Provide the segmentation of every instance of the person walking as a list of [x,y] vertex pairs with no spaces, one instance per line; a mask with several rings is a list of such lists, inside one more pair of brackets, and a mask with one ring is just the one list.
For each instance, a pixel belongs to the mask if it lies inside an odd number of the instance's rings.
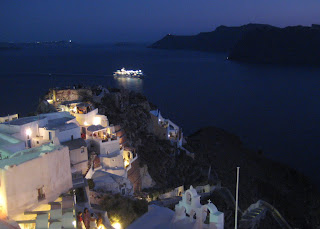
[[78,212],[77,217],[77,229],[86,229],[85,225],[84,224],[82,216],[82,212]]
[[96,218],[95,218],[93,213],[91,213],[90,224],[90,229],[97,229],[97,227]]
[[91,218],[89,210],[86,208],[84,208],[83,218],[84,224],[86,228],[86,229],[90,229],[90,218]]

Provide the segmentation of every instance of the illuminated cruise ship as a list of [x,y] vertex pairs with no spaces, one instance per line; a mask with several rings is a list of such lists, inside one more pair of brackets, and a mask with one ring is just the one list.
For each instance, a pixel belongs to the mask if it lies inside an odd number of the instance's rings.
[[140,70],[127,70],[124,68],[120,69],[122,70],[116,70],[118,71],[114,72],[113,76],[117,78],[143,78],[144,75],[142,71]]

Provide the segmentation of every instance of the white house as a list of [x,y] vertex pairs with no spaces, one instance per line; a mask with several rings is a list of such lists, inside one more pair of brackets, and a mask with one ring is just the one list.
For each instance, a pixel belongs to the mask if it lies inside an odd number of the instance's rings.
[[177,144],[177,147],[182,147],[183,141],[183,133],[180,127],[174,123],[170,120],[163,117],[162,116],[159,109],[155,110],[150,111],[151,116],[152,120],[156,125],[154,125],[155,129],[155,133],[161,138],[167,139],[171,141],[173,143]]
[[11,218],[28,210],[32,210],[41,204],[50,202],[56,200],[60,194],[68,191],[72,186],[72,181],[68,148],[60,145],[55,145],[50,143],[41,146],[23,150],[12,155],[7,159],[0,160],[0,212]]
[[[96,172],[98,171],[103,172],[104,177],[111,182],[116,177],[122,177],[126,182],[130,182],[127,178],[127,172],[131,167],[132,162],[137,159],[137,155],[133,155],[131,151],[124,150],[119,138],[116,135],[115,127],[109,124],[108,118],[104,115],[99,114],[97,108],[95,109],[90,103],[74,102],[65,102],[58,107],[63,112],[68,112],[75,117],[81,128],[81,137],[86,140],[87,146],[89,151],[94,152],[99,156],[101,168],[94,170],[92,165],[86,176],[87,179],[97,176]],[[99,186],[102,190],[102,186],[105,185],[105,190],[117,190],[122,192],[120,188],[113,189],[110,185],[105,182],[101,182],[102,177],[100,178]],[[73,145],[72,141],[68,142]],[[127,191],[124,193],[132,193]],[[99,177],[102,175],[99,172]]]
[[170,210],[169,208],[161,207],[154,205],[149,205],[147,214],[146,213],[126,228],[129,229],[134,229],[147,228],[152,229],[161,228],[184,229],[224,229],[224,213],[218,211],[215,205],[209,200],[208,204],[200,205],[200,197],[194,188],[191,186],[182,196],[182,200],[175,207],[175,211]]
[[55,112],[57,113],[40,114],[42,115],[21,118],[4,123],[0,124],[0,133],[5,134],[25,142],[25,147],[30,148],[42,145],[51,142],[56,138],[61,142],[65,142],[74,139],[80,138],[80,128],[75,118],[66,112]]
[[18,119],[18,114],[12,114],[14,115],[9,115],[0,117],[0,123],[2,123],[10,121],[17,119]]
[[131,183],[127,178],[113,174],[101,170],[97,170],[93,175],[92,178],[94,182],[95,186],[95,190],[99,190],[106,191],[110,192],[114,194],[116,193],[120,193],[123,195],[132,195],[133,193],[133,187]]
[[75,173],[79,172],[84,175],[87,172],[88,168],[88,155],[87,144],[85,140],[81,138],[73,140],[66,142],[60,144],[67,146],[68,146],[69,150],[71,169],[74,174]]

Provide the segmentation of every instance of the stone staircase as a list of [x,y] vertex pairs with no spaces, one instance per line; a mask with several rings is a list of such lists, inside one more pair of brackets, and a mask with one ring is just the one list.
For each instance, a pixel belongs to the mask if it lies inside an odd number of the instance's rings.
[[277,209],[276,209],[270,204],[262,200],[260,200],[253,204],[243,213],[239,223],[239,228],[248,229],[254,229],[258,228],[260,222],[265,216],[268,211],[270,212],[273,217],[277,222],[281,228],[286,229],[292,229],[292,228],[282,216]]

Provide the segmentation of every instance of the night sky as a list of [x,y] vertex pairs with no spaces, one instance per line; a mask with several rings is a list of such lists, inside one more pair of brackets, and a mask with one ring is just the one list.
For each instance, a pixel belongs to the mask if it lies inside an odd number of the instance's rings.
[[69,40],[88,43],[103,43],[121,41],[135,41],[148,42],[158,40],[167,33],[178,34],[195,34],[201,31],[211,31],[220,25],[240,25],[248,23],[264,23],[282,27],[290,25],[310,25],[314,23],[320,23],[320,0],[85,0],[9,0],[0,0],[0,41],[9,41],[13,42],[30,41]]

